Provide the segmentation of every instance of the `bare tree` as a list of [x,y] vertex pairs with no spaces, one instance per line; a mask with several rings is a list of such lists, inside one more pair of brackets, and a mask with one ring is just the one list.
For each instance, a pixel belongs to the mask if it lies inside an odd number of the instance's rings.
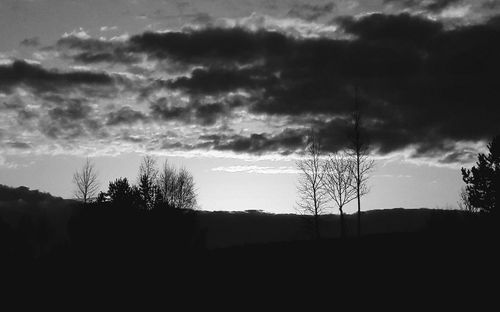
[[159,177],[159,185],[163,195],[164,202],[167,207],[175,207],[175,196],[177,181],[177,172],[176,168],[170,165],[166,159]]
[[197,205],[197,197],[195,187],[194,179],[190,172],[186,169],[182,168],[179,170],[169,164],[166,159],[162,171],[159,176],[158,182],[162,193],[164,203],[168,208],[191,209],[195,209]]
[[340,213],[340,236],[345,237],[345,229],[344,214],[343,210],[344,206],[356,198],[357,192],[354,181],[355,177],[354,173],[356,165],[355,159],[345,152],[338,152],[329,156],[329,157],[324,166],[325,168],[324,186],[329,196],[338,208]]
[[467,190],[467,187],[462,187],[459,194],[458,208],[461,210],[466,211],[472,213],[478,212],[479,210],[471,204]]
[[176,181],[176,203],[175,207],[181,209],[194,209],[197,203],[196,198],[194,179],[192,175],[185,168],[181,168],[177,176]]
[[81,169],[75,172],[73,176],[73,182],[76,184],[75,197],[80,200],[85,204],[91,200],[95,197],[97,193],[99,188],[98,175],[94,165],[89,158],[87,158]]
[[314,234],[316,239],[320,239],[319,216],[324,212],[325,204],[327,201],[327,195],[323,185],[324,179],[324,170],[321,158],[321,146],[318,137],[311,131],[308,144],[306,148],[306,153],[305,157],[297,161],[296,165],[300,172],[297,188],[299,197],[297,204],[302,213],[312,214],[314,218]]
[[370,158],[369,147],[369,141],[364,128],[362,113],[358,103],[357,94],[357,87],[355,87],[354,94],[355,109],[352,115],[352,131],[350,141],[349,152],[355,159],[356,165],[354,169],[354,184],[356,189],[357,207],[357,235],[361,236],[361,197],[367,194],[369,190],[367,186],[367,182],[369,174],[374,167],[374,161]]
[[138,182],[139,186],[140,195],[142,199],[145,209],[150,210],[152,209],[156,200],[157,187],[157,183],[158,171],[156,164],[156,160],[148,155],[143,157],[139,170]]

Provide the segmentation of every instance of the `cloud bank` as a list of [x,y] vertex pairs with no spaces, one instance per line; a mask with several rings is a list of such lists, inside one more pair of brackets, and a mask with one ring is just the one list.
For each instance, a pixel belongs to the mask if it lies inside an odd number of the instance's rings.
[[[500,30],[496,16],[477,23],[450,25],[426,15],[405,12],[397,14],[374,13],[355,16],[341,16],[327,22],[336,32],[323,36],[299,36],[283,31],[242,26],[185,28],[176,31],[146,32],[117,40],[69,34],[44,51],[54,51],[71,66],[87,66],[90,70],[54,69],[20,60],[0,64],[0,111],[9,112],[11,129],[22,129],[22,136],[3,128],[0,139],[7,148],[35,148],[41,142],[71,143],[112,142],[117,146],[134,146],[149,150],[205,150],[262,155],[268,153],[287,155],[300,151],[311,126],[321,134],[327,152],[346,147],[355,95],[362,109],[366,128],[374,152],[383,155],[411,150],[410,157],[433,159],[443,163],[463,163],[471,160],[477,151],[473,143],[488,140],[499,132],[497,116],[500,89],[496,85],[500,64]],[[407,1],[385,0],[386,4],[417,7],[426,12],[439,12],[461,1]],[[289,10],[294,17],[317,22],[336,7],[327,2],[324,7],[307,6]]]

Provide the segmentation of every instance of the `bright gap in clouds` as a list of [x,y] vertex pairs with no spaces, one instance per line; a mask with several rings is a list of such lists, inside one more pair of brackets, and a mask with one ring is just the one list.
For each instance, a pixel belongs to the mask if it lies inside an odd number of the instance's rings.
[[[240,211],[258,209],[273,213],[296,213],[297,194],[296,189],[298,175],[293,160],[249,160],[214,157],[155,157],[161,168],[165,159],[176,166],[187,168],[194,176],[201,210],[209,210]],[[370,192],[363,200],[363,210],[403,207],[408,208],[443,208],[456,207],[457,195],[461,185],[459,172],[456,168],[438,167],[426,165],[420,165],[392,160],[380,160],[377,164],[369,182]],[[0,167],[0,184],[23,185],[44,191],[48,191],[54,195],[70,199],[73,195],[72,174],[85,161],[82,157],[63,155],[56,156],[26,156],[18,158],[7,157]],[[143,154],[128,153],[117,156],[99,157],[94,158],[99,175],[101,190],[106,190],[108,182],[120,177],[126,177],[136,184],[139,165]],[[346,211],[353,214],[356,210],[355,204],[349,204]],[[17,166],[7,165],[15,161]],[[338,213],[332,207],[329,212]]]

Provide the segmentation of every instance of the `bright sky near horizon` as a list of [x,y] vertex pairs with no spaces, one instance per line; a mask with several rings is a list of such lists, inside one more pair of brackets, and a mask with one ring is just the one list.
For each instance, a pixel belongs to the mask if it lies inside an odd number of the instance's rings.
[[122,176],[135,181],[141,157],[146,154],[156,156],[160,167],[164,160],[187,168],[195,177],[201,210],[236,210],[259,209],[271,212],[295,212],[297,173],[294,162],[300,155],[308,129],[314,127],[321,134],[326,151],[335,151],[345,146],[346,119],[353,104],[353,86],[357,85],[371,139],[376,166],[369,183],[372,191],[363,199],[363,209],[435,207],[455,207],[461,185],[460,166],[470,166],[492,136],[499,133],[496,99],[500,98],[497,75],[500,65],[500,0],[358,0],[313,1],[291,0],[204,1],[130,0],[0,0],[0,183],[13,186],[23,185],[67,198],[72,196],[71,176],[88,155],[96,163],[103,191],[109,181]]

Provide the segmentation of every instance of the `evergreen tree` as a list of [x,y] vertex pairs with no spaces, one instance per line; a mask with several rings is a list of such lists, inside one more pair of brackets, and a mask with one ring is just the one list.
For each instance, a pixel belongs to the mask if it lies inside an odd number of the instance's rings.
[[463,180],[466,184],[465,190],[471,206],[477,210],[492,213],[498,214],[500,202],[500,136],[496,136],[488,145],[489,154],[479,153],[477,164],[470,169],[461,168]]

